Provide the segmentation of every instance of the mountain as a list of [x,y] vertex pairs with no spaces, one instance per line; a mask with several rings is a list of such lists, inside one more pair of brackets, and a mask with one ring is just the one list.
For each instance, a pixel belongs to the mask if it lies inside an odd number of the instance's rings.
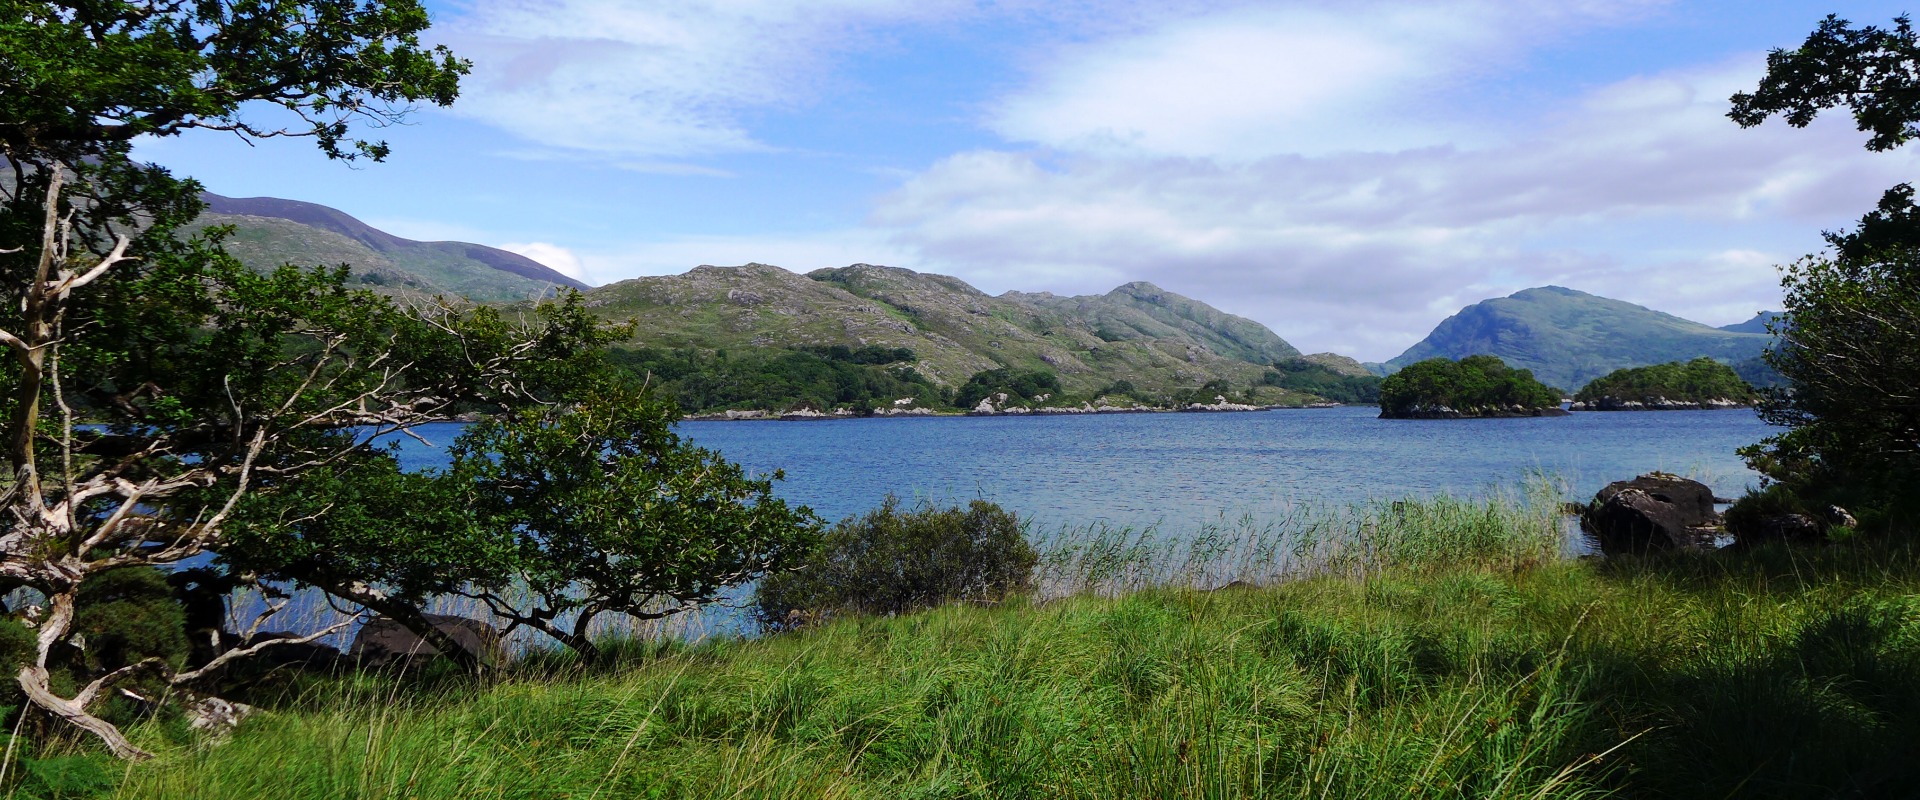
[[1122,379],[1145,391],[1165,391],[1223,378],[1238,388],[1258,382],[1272,355],[1293,356],[1299,352],[1263,326],[1147,284],[1129,284],[1100,297],[1074,298],[1012,292],[995,297],[953,277],[867,264],[817,270],[804,275],[762,263],[733,267],[702,266],[680,275],[635,278],[587,291],[586,304],[604,318],[636,320],[636,344],[657,347],[713,349],[841,345],[909,348],[919,357],[914,368],[939,383],[956,387],[978,371],[1003,367],[1053,370],[1067,391],[1089,394]]
[[1113,343],[1133,339],[1164,339],[1182,336],[1199,343],[1218,355],[1255,363],[1268,363],[1299,356],[1301,352],[1259,323],[1220,311],[1198,301],[1162,289],[1148,282],[1129,282],[1103,295],[1061,297],[1046,293],[1007,292],[1001,298],[1070,315],[1091,323],[1096,336]]
[[1385,365],[1392,370],[1432,357],[1460,358],[1481,353],[1497,355],[1512,366],[1530,369],[1542,381],[1569,392],[1616,369],[1688,360],[1704,355],[1729,364],[1757,356],[1772,340],[1767,334],[1715,328],[1633,304],[1550,285],[1476,303],[1440,323],[1430,335]]
[[1782,312],[1772,312],[1764,311],[1758,313],[1755,317],[1740,323],[1718,327],[1719,330],[1738,333],[1752,333],[1765,334],[1769,333],[1767,325],[1782,316]]
[[454,294],[478,301],[520,300],[547,293],[558,287],[585,289],[587,285],[523,256],[483,245],[452,241],[422,242],[398,237],[372,227],[339,210],[312,203],[274,198],[231,198],[203,192],[208,207],[190,229],[232,224],[236,232],[226,240],[226,249],[252,268],[269,269],[288,262],[302,266],[332,266],[347,263],[362,282],[396,291]]

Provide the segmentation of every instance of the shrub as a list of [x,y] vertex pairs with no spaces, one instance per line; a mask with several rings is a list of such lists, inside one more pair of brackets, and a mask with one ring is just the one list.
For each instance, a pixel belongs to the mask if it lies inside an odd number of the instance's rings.
[[1037,555],[1016,515],[980,499],[964,507],[936,508],[924,501],[910,510],[901,510],[899,499],[889,496],[876,510],[843,520],[828,532],[821,547],[797,570],[767,577],[757,587],[751,612],[762,626],[778,629],[840,613],[897,614],[959,601],[994,601],[1030,590]]

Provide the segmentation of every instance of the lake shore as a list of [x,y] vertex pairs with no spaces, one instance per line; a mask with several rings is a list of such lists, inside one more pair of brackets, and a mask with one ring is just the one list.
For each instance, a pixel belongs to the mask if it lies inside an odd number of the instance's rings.
[[815,421],[885,418],[1042,417],[1135,414],[1184,413],[1241,413],[1265,411],[1318,409],[1343,407],[1348,404],[1327,402],[1298,405],[1197,404],[1176,408],[1145,406],[1102,406],[1021,408],[1015,407],[985,411],[978,409],[970,411],[939,411],[923,408],[899,408],[877,409],[870,414],[862,415],[847,409],[825,412],[802,410],[777,413],[762,409],[732,410],[685,415],[682,420],[699,422],[728,421]]

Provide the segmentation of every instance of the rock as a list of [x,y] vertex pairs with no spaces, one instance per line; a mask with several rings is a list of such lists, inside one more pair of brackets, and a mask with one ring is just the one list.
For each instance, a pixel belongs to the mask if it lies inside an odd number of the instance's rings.
[[969,413],[973,415],[992,415],[998,413],[990,399],[984,398]]
[[1850,528],[1857,527],[1859,523],[1846,509],[1838,506],[1830,506],[1825,514],[1826,520],[1830,525]]
[[251,706],[214,697],[195,697],[184,704],[183,712],[190,729],[203,732],[216,739],[222,739],[246,718],[259,710]]
[[1605,396],[1589,402],[1575,402],[1570,409],[1574,411],[1635,411],[1658,410],[1719,410],[1748,407],[1746,403],[1724,398],[1715,398],[1697,402],[1672,400],[1662,397],[1656,397],[1645,401],[1625,400],[1612,396]]
[[1582,516],[1582,527],[1597,539],[1602,551],[1608,555],[1706,548],[1712,544],[1720,519],[1714,508],[1714,495],[1708,487],[1696,481],[1656,471],[1629,481],[1616,481],[1599,491]]
[[[319,642],[274,644],[243,660],[245,667],[267,669],[288,666],[319,671],[330,671],[347,663],[348,659],[338,648]],[[219,634],[222,652],[253,645],[269,640],[297,639],[303,634],[271,631],[256,633],[250,640],[242,640],[239,634],[222,630]]]
[[[349,652],[364,667],[378,668],[389,664],[440,655],[440,651],[394,619],[379,617],[366,623],[356,636]],[[426,614],[426,618],[434,627],[450,636],[459,644],[485,661],[496,662],[504,659],[505,654],[499,630],[488,623],[457,616]]]
[[1489,418],[1561,417],[1569,415],[1569,411],[1556,407],[1531,408],[1515,407],[1475,408],[1455,409],[1446,405],[1416,407],[1405,411],[1391,411],[1382,407],[1379,419],[1454,419]]

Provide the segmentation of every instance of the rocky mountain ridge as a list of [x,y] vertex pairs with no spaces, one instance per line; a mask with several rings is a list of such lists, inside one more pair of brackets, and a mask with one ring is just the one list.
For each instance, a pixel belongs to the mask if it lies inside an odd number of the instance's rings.
[[225,242],[226,250],[254,269],[269,269],[288,263],[304,267],[349,265],[358,280],[394,293],[451,294],[482,302],[520,300],[552,293],[557,288],[586,289],[587,285],[522,255],[478,244],[452,241],[421,242],[389,234],[336,209],[317,204],[271,197],[233,198],[203,192],[207,208],[190,229],[230,224],[236,230]]
[[642,277],[586,291],[586,304],[602,317],[637,320],[636,345],[709,349],[764,347],[872,346],[909,348],[919,357],[914,368],[940,384],[957,385],[979,371],[1004,367],[1053,371],[1067,390],[1086,394],[1123,381],[1143,390],[1190,388],[1218,379],[1242,388],[1256,383],[1270,363],[1253,358],[1295,356],[1299,352],[1264,326],[1146,283],[1129,284],[1101,297],[1070,298],[1012,292],[993,297],[957,278],[865,263],[800,274],[758,263],[732,267],[701,266],[680,275]]

